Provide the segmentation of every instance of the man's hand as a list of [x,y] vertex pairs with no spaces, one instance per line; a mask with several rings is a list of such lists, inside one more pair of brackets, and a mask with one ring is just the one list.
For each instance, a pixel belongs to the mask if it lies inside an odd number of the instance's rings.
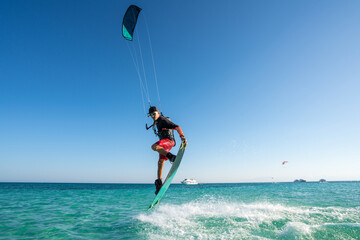
[[187,143],[187,139],[183,136],[181,136],[181,139],[184,145],[185,144]]

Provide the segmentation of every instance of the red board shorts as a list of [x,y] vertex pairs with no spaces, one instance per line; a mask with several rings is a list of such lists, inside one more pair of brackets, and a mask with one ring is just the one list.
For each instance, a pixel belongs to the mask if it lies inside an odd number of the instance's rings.
[[[157,142],[156,141],[156,145],[157,145],[165,149],[165,151],[169,152],[175,144],[175,142],[169,139],[162,139]],[[167,157],[160,154],[159,155],[159,159],[168,160],[168,158]]]

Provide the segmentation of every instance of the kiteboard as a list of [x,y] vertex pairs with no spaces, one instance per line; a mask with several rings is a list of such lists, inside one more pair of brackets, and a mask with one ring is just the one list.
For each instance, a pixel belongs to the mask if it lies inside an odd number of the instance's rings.
[[167,190],[171,183],[171,182],[175,175],[178,169],[184,154],[185,150],[187,146],[187,142],[186,144],[182,143],[180,147],[176,156],[176,158],[172,165],[163,185],[162,186],[158,193],[155,197],[148,209],[148,210],[152,209],[155,205],[159,204],[160,199],[161,199]]

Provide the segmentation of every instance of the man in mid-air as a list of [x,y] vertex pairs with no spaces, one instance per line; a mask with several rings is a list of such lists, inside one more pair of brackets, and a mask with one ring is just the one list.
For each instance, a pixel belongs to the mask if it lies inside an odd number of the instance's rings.
[[153,106],[149,108],[149,115],[154,121],[153,127],[157,126],[155,131],[160,140],[153,144],[151,148],[155,151],[159,153],[158,169],[157,174],[157,178],[155,182],[156,189],[155,194],[157,194],[162,186],[162,180],[161,180],[164,163],[167,160],[174,162],[177,156],[170,153],[171,148],[175,145],[175,139],[173,134],[173,130],[177,131],[184,145],[187,141],[180,127],[172,122],[166,117],[163,116],[159,111],[157,107]]

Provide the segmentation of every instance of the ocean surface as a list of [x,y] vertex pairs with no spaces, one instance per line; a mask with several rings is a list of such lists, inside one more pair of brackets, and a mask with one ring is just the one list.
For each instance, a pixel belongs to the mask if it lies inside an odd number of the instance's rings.
[[274,183],[202,184],[193,187],[177,184],[171,185],[160,204],[150,211],[146,211],[154,196],[154,186],[150,184],[89,184],[35,183],[0,183],[0,239],[157,239],[305,239],[360,239],[360,182],[340,182],[318,183]]

